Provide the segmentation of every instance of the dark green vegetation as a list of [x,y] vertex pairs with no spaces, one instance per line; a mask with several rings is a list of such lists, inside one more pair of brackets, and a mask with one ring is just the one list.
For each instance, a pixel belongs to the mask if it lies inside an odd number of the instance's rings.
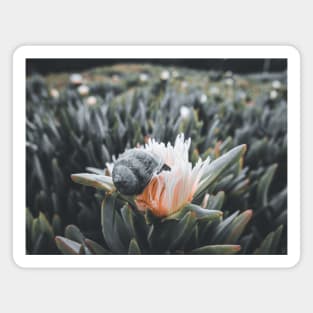
[[[285,74],[273,76],[259,75],[241,77],[230,74],[172,68],[167,69],[145,65],[121,66],[102,68],[83,73],[81,77],[70,77],[66,74],[43,78],[36,76],[28,77],[27,84],[27,244],[27,254],[54,254],[62,252],[76,254],[137,253],[157,253],[254,254],[286,254],[287,249],[287,112]],[[104,169],[106,162],[112,162],[112,156],[117,156],[126,149],[143,143],[148,136],[164,142],[173,142],[180,131],[192,139],[190,158],[195,163],[200,155],[204,160],[209,154],[213,160],[206,187],[194,200],[192,204],[174,216],[161,220],[139,213],[130,202],[123,200],[115,193],[104,200],[105,191],[79,185],[70,180],[71,173],[85,172],[88,167]],[[89,91],[83,88],[78,85],[88,85]],[[210,200],[204,201],[208,192]]]

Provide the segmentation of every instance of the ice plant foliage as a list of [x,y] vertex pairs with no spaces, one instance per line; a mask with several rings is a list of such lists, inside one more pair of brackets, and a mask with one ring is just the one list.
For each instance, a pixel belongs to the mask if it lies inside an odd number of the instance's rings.
[[185,140],[184,135],[180,133],[175,140],[174,146],[170,143],[166,144],[158,142],[151,138],[143,149],[158,156],[171,169],[162,171],[154,176],[141,194],[136,197],[136,203],[139,210],[143,211],[150,210],[155,216],[162,217],[167,216],[178,211],[187,204],[191,202],[196,191],[200,184],[200,180],[209,163],[209,157],[204,161],[198,160],[194,167],[189,160],[189,151],[191,139]]
[[[253,78],[212,72],[136,65],[136,66],[100,68],[76,75],[67,75],[69,81],[64,80],[65,74],[57,75],[50,80],[34,75],[27,78],[27,173],[26,248],[27,254],[205,254],[287,254],[287,183],[285,174],[287,170],[287,97],[286,72],[264,81],[264,73]],[[149,166],[149,176],[143,164],[133,164],[134,173],[143,186],[143,190],[124,195],[113,182],[113,170],[117,161],[114,157],[127,149],[141,151],[161,159],[167,166]],[[74,182],[98,189],[82,188],[68,182],[69,174]],[[228,86],[227,78],[231,78],[232,90]],[[183,82],[188,82],[188,88],[183,88]],[[140,179],[143,172],[147,182]],[[86,169],[89,173],[76,173]],[[149,140],[150,136],[161,141]],[[147,79],[139,73],[147,74]],[[145,146],[137,145],[146,142]],[[204,161],[198,160],[200,155]]]

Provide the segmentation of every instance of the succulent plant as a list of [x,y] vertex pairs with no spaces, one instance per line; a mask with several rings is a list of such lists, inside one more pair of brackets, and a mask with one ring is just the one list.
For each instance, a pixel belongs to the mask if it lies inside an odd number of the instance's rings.
[[[287,132],[285,73],[264,79],[264,75],[252,76],[219,75],[217,80],[215,73],[182,69],[168,69],[145,65],[127,66],[95,69],[81,74],[81,80],[73,82],[67,74],[43,78],[38,76],[28,77],[27,85],[27,253],[34,254],[42,253],[49,254],[59,253],[86,254],[127,253],[197,253],[282,254],[287,253]],[[176,212],[165,216],[157,216],[150,211],[141,212],[132,198],[115,191],[107,177],[110,171],[105,164],[113,162],[125,151],[148,143],[149,137],[161,142],[173,142],[179,133],[190,139],[189,159],[194,167],[200,156],[204,160],[212,158],[205,176],[207,182],[188,204]],[[75,179],[98,189],[79,186],[70,181],[70,174],[84,172],[87,168],[90,173]],[[169,73],[164,80],[164,70]],[[279,80],[280,85],[272,83]]]

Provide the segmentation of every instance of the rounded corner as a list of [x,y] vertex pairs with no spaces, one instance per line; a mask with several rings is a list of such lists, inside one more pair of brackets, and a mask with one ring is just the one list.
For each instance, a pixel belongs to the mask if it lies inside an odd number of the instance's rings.
[[20,257],[22,256],[15,254],[17,253],[13,253],[11,256],[13,262],[16,267],[20,269],[25,269],[26,267],[23,261],[23,257]]
[[14,48],[14,49],[12,53],[13,60],[17,59],[24,56],[25,58],[25,55],[29,47],[28,45],[22,44]]
[[289,269],[294,269],[299,266],[299,265],[301,262],[301,254],[299,251],[297,254],[290,256],[290,261],[289,261],[287,266],[285,266]]
[[292,44],[289,44],[284,47],[287,49],[288,53],[288,55],[295,58],[299,60],[301,59],[301,53],[298,47]]

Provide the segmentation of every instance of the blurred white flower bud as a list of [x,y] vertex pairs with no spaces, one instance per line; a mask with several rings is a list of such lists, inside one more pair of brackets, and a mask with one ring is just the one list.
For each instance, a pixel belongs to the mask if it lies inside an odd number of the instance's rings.
[[272,82],[272,88],[275,89],[280,89],[281,87],[281,82],[277,80],[276,80]]
[[59,91],[57,89],[53,88],[50,90],[50,96],[55,99],[58,99],[59,97]]
[[182,106],[180,109],[180,114],[183,119],[188,119],[190,116],[191,112],[190,108],[186,107],[187,106]]
[[175,70],[172,72],[173,79],[174,78],[180,77],[179,76],[179,72]]
[[86,100],[86,104],[90,106],[92,106],[96,105],[97,101],[97,98],[94,96],[89,96]]
[[209,93],[214,96],[215,96],[219,95],[220,91],[218,87],[214,86],[213,86],[209,89]]
[[226,71],[224,74],[225,77],[230,78],[234,75],[233,74],[232,71]]
[[119,75],[115,74],[112,76],[113,83],[114,82],[118,82],[120,79]]
[[87,96],[89,93],[89,87],[86,85],[80,85],[77,89],[79,94],[82,96]]
[[235,81],[231,78],[226,78],[225,80],[225,84],[228,86],[233,86],[234,82]]
[[184,81],[181,82],[181,87],[182,89],[186,89],[188,86],[188,82]]
[[207,96],[204,94],[202,94],[200,98],[200,103],[202,103],[202,104],[206,102],[207,100]]
[[141,82],[145,82],[148,81],[149,76],[145,73],[140,73],[139,78],[139,79]]
[[75,85],[79,85],[82,84],[83,80],[82,77],[83,76],[77,73],[73,73],[75,74],[71,74],[69,78],[71,84]]
[[270,98],[271,100],[275,100],[278,96],[278,92],[275,90],[271,90],[270,93]]
[[160,79],[165,81],[169,79],[170,78],[170,74],[169,71],[163,70],[165,71],[162,71],[160,75]]

